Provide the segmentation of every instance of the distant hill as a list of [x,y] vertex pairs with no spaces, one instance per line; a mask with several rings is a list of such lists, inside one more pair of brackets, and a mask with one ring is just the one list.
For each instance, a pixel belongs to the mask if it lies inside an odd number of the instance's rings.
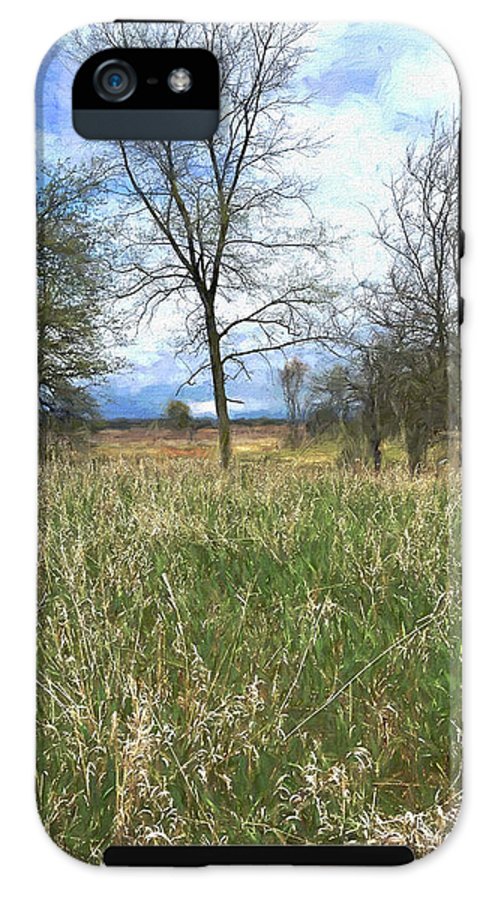
[[[148,384],[137,387],[131,380],[126,385],[110,380],[108,386],[93,393],[99,405],[100,414],[105,420],[124,419],[143,420],[150,421],[160,417],[168,401],[176,398],[177,384],[160,383]],[[283,419],[285,415],[283,400],[276,389],[267,395],[265,390],[261,406],[259,402],[260,393],[253,393],[252,386],[243,384],[236,387],[236,397],[243,401],[242,405],[231,405],[232,420],[250,420],[254,418]],[[215,420],[210,389],[205,384],[181,393],[180,399],[189,404],[193,415],[197,418]],[[211,404],[211,410],[203,407]]]

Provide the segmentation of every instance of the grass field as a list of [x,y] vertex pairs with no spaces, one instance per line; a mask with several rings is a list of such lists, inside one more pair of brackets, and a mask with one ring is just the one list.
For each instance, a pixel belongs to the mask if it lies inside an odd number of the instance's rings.
[[459,795],[458,669],[452,663],[459,655],[458,560],[454,551],[459,524],[459,492],[455,475],[433,471],[411,481],[400,461],[377,478],[365,471],[343,473],[335,463],[335,449],[316,446],[306,453],[286,454],[280,435],[264,435],[267,445],[236,435],[237,456],[230,472],[221,474],[207,441],[181,444],[142,436],[101,435],[88,453],[62,455],[46,465],[41,482],[38,799],[42,820],[55,841],[73,854],[96,864],[109,843],[407,843],[420,856],[438,845],[454,821]]

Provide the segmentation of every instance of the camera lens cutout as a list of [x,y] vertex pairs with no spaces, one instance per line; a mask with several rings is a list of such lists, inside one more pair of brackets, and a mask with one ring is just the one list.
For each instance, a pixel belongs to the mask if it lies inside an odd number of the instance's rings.
[[96,92],[105,100],[112,102],[121,102],[129,98],[135,91],[137,84],[137,77],[135,71],[127,62],[120,60],[108,60],[101,64],[95,71],[93,81]]
[[193,81],[191,74],[187,69],[181,67],[172,70],[169,75],[167,81],[169,87],[173,92],[178,94],[186,92],[191,89]]

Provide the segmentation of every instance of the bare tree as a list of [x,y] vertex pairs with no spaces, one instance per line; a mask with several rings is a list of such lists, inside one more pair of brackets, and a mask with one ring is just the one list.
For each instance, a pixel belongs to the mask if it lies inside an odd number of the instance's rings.
[[373,218],[375,227],[374,236],[389,257],[390,263],[386,280],[372,290],[372,319],[379,325],[404,338],[410,346],[437,348],[445,354],[455,327],[457,312],[457,286],[459,226],[459,195],[458,132],[456,124],[448,129],[437,116],[432,123],[428,144],[423,148],[416,143],[408,148],[402,171],[388,183],[389,204],[386,210]]
[[360,443],[365,438],[366,455],[371,455],[375,472],[380,473],[382,465],[382,446],[384,439],[397,432],[398,426],[394,388],[397,362],[392,348],[385,337],[377,336],[356,352],[346,365],[338,364],[315,378],[311,387],[314,402],[312,415],[326,428],[337,422],[340,426],[340,433],[352,444],[355,440],[357,430]]
[[390,181],[388,188],[390,203],[386,211],[373,217],[376,239],[390,260],[385,278],[378,283],[365,285],[365,304],[368,317],[374,327],[387,337],[395,360],[394,387],[395,405],[400,409],[411,473],[416,473],[433,436],[446,431],[458,406],[456,393],[458,356],[458,251],[459,229],[458,136],[457,125],[449,128],[436,116],[427,146],[413,145],[408,150],[402,171]]
[[289,433],[291,446],[295,447],[299,443],[300,435],[300,427],[303,416],[303,403],[306,387],[306,383],[309,370],[309,366],[299,358],[295,357],[288,360],[280,371],[279,375],[287,411],[287,417],[289,425]]
[[397,419],[394,392],[394,370],[395,356],[386,338],[378,337],[367,347],[361,350],[350,376],[353,391],[360,406],[360,421],[370,449],[375,473],[380,473],[382,465],[382,446],[384,439],[397,431]]
[[356,412],[356,397],[353,382],[351,378],[349,365],[340,364],[334,364],[330,370],[321,372],[314,377],[309,385],[310,403],[310,410],[307,422],[310,432],[315,435],[341,426],[350,421]]
[[232,25],[172,25],[143,30],[133,25],[110,29],[102,42],[101,32],[88,31],[76,49],[83,56],[110,43],[123,45],[156,44],[203,46],[215,53],[220,62],[222,108],[219,128],[212,141],[122,144],[119,149],[128,185],[128,215],[132,217],[126,256],[129,295],[136,298],[139,321],[152,318],[163,303],[177,303],[183,314],[183,329],[177,337],[177,349],[191,368],[184,385],[193,383],[205,371],[211,376],[218,422],[221,464],[226,468],[232,452],[228,403],[241,403],[226,387],[240,376],[250,378],[252,360],[300,344],[331,339],[333,315],[327,254],[332,242],[324,228],[315,221],[307,201],[314,186],[299,175],[294,160],[318,150],[318,142],[301,128],[296,112],[306,101],[293,87],[294,76],[306,51],[307,25]]

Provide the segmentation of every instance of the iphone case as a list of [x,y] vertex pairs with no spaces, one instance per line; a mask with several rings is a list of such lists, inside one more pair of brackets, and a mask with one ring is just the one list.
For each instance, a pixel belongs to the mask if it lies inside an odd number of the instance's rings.
[[[60,40],[44,59],[37,84],[37,159],[40,477],[37,794],[40,817],[52,840],[76,858],[95,864],[193,865],[211,862],[398,863],[425,855],[442,843],[455,821],[460,802],[459,295],[459,88],[453,64],[438,43],[420,31],[389,24],[200,24],[127,22],[83,27]],[[220,65],[220,125],[211,142],[91,141],[78,136],[72,124],[71,91],[76,70],[95,52],[128,47],[204,47],[215,53]],[[166,90],[165,73],[153,71],[157,90]]]

